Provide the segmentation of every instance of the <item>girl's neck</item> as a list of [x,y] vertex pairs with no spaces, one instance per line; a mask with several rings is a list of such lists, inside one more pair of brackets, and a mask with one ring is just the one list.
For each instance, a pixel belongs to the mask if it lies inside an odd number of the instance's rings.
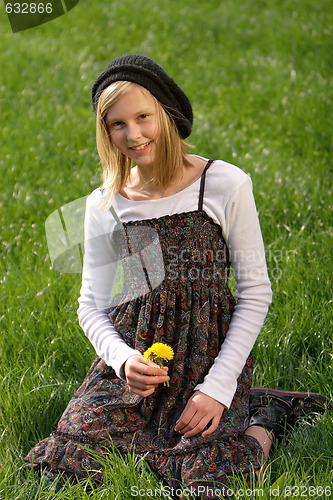
[[183,176],[181,180],[170,184],[167,188],[162,190],[152,179],[152,167],[144,166],[145,167],[138,166],[134,167],[131,172],[130,179],[120,192],[121,195],[131,200],[136,201],[152,199],[158,199],[172,195],[184,189],[197,180],[201,175],[206,162],[204,159],[196,156],[192,156],[185,161],[183,168]]
[[134,182],[136,185],[142,187],[140,188],[154,187],[153,174],[154,167],[152,166],[140,166],[138,165],[132,169],[131,176],[131,182],[135,181]]

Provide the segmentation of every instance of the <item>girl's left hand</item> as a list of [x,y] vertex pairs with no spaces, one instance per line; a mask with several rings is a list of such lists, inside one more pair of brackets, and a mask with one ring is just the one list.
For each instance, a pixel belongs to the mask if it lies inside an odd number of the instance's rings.
[[184,435],[185,438],[193,437],[205,429],[205,428],[211,421],[211,425],[202,433],[203,437],[208,435],[215,431],[221,419],[225,406],[221,403],[207,395],[199,391],[195,391],[191,397],[177,422],[174,430]]

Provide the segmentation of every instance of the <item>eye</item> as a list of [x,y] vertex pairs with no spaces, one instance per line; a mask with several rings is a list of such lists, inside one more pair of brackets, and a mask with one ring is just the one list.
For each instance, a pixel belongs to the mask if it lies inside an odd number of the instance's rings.
[[139,114],[139,119],[142,120],[148,117],[148,114],[141,114],[140,116]]
[[111,133],[116,130],[120,130],[124,125],[124,122],[120,121],[117,121],[109,123],[108,128],[109,132]]
[[124,125],[124,123],[120,121],[115,121],[117,122],[113,122],[111,125],[112,128],[118,128]]

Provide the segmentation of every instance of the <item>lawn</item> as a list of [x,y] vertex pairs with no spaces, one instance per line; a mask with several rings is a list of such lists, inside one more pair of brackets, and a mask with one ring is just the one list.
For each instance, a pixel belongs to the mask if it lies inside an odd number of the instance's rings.
[[[51,269],[45,233],[45,219],[59,207],[90,193],[100,182],[100,167],[95,145],[95,125],[90,103],[90,88],[96,76],[113,57],[125,53],[142,53],[156,60],[173,76],[192,100],[196,120],[190,140],[198,154],[234,163],[251,175],[266,248],[267,262],[275,298],[255,348],[255,384],[290,390],[309,390],[333,397],[332,359],[333,347],[332,322],[332,183],[332,90],[333,8],[330,0],[209,0],[205,1],[161,0],[157,3],[128,0],[120,2],[82,0],[68,14],[41,26],[13,34],[2,3],[0,8],[1,42],[1,123],[3,132],[1,158],[1,220],[0,457],[0,499],[54,499],[22,464],[22,458],[35,443],[51,433],[70,398],[83,379],[95,353],[77,323],[76,309],[80,286],[80,274],[64,274]],[[333,498],[333,431],[332,412],[302,421],[290,436],[274,449],[256,498]],[[126,500],[140,495],[131,487],[161,488],[160,482],[145,463],[130,455],[126,461],[114,455],[107,460],[105,485],[88,492],[87,484],[69,485],[57,499],[104,498]],[[255,498],[254,490],[243,493],[242,498]],[[168,498],[158,491],[154,498]]]

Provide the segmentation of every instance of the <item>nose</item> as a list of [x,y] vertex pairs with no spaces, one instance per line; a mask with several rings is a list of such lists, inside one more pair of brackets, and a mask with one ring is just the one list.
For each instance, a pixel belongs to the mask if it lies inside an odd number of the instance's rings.
[[140,126],[136,123],[135,122],[133,123],[128,124],[127,129],[127,140],[130,141],[136,141],[141,135]]

